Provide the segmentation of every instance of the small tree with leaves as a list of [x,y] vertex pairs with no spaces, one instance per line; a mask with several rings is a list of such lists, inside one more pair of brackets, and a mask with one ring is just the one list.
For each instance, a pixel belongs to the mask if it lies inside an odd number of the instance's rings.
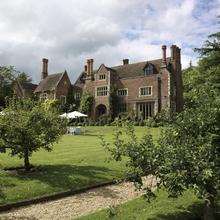
[[54,143],[58,141],[62,134],[63,135],[66,129],[66,123],[65,119],[61,118],[57,112],[55,108],[51,107],[44,103],[37,103],[29,99],[22,99],[20,100],[10,100],[7,107],[4,110],[4,114],[0,116],[0,152],[9,152],[13,156],[17,156],[24,159],[24,166],[26,171],[30,170],[31,167],[29,158],[33,155],[32,154],[40,149],[44,149],[50,152]]

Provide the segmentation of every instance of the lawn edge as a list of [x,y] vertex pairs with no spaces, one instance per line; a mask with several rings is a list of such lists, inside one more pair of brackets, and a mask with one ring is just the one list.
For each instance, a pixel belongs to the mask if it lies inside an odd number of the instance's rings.
[[71,189],[69,190],[56,193],[50,195],[35,197],[31,199],[24,200],[12,203],[1,205],[0,206],[0,213],[9,211],[12,209],[18,208],[35,204],[39,203],[43,203],[60,199],[78,194],[83,193],[89,190],[98,188],[106,186],[118,184],[126,179],[115,179],[113,180],[100,183],[93,184],[89,186],[84,187],[77,189]]

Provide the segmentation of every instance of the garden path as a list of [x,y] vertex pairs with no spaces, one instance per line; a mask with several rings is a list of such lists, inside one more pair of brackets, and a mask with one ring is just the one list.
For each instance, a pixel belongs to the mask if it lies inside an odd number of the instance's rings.
[[[137,191],[132,183],[128,182],[121,182],[123,183],[93,189],[86,192],[71,196],[61,199],[44,203],[36,204],[14,210],[0,214],[0,220],[37,220],[68,220],[76,218],[108,207],[117,205],[141,196],[144,192]],[[150,176],[144,180],[145,184],[155,185],[155,181]]]

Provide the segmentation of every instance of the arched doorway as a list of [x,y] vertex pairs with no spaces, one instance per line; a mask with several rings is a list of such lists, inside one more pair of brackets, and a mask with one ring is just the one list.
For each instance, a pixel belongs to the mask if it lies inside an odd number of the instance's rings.
[[101,115],[105,115],[107,113],[107,109],[105,105],[101,104],[97,106],[96,109],[96,117],[100,117]]

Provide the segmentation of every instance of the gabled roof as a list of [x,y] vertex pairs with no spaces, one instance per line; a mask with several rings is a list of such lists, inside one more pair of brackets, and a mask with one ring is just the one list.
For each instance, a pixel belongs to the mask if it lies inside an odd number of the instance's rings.
[[[144,71],[145,67],[149,64],[152,64],[154,67],[154,72],[155,74],[159,73],[162,65],[162,59],[154,59],[156,60],[152,60],[140,62],[129,64],[122,65],[111,67],[104,66],[109,70],[115,72],[118,76],[120,78],[126,78],[142,76],[144,75]],[[74,86],[78,87],[79,88],[83,88],[84,84],[85,77],[86,73],[83,71],[79,76],[77,80],[75,81]],[[96,74],[102,65],[104,65],[105,64],[101,64],[98,70],[94,70],[92,74]],[[171,59],[169,56],[167,59],[167,67]]]
[[43,79],[35,90],[34,92],[36,93],[39,92],[50,91],[55,90],[59,82],[63,76],[65,72],[60,73],[48,75],[45,79]]

